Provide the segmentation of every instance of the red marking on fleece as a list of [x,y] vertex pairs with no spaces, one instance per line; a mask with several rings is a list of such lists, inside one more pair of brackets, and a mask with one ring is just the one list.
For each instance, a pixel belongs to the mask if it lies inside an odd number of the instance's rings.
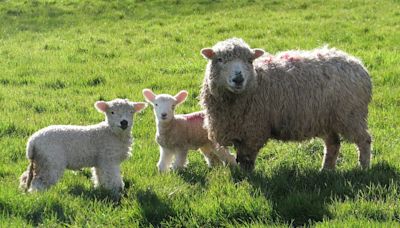
[[281,58],[282,59],[289,61],[299,61],[300,59],[300,57],[298,56],[290,56],[289,53],[286,53],[282,55]]
[[182,116],[188,121],[204,121],[204,113],[200,112],[201,113],[195,113],[189,114]]
[[264,61],[264,63],[269,64],[273,61],[274,57],[273,55],[268,55]]

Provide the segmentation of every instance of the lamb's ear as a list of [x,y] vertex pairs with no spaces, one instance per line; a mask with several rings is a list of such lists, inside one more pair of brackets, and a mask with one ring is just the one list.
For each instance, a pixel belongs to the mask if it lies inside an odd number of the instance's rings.
[[108,102],[102,101],[97,101],[95,104],[95,108],[100,112],[106,112],[109,107],[110,106],[106,103]]
[[177,99],[177,103],[176,103],[177,105],[185,101],[188,95],[188,92],[185,90],[180,91],[177,95],[176,93],[175,97],[176,101]]
[[147,107],[147,103],[143,102],[133,102],[134,107],[134,111],[136,112],[140,112],[141,111]]
[[263,55],[265,52],[263,49],[253,49],[254,55],[253,54],[254,59],[256,59]]
[[143,93],[144,98],[145,96],[145,100],[151,103],[153,103],[155,99],[156,95],[157,94],[152,93],[154,92],[149,89],[143,89],[142,93]]
[[201,53],[203,56],[204,57],[207,59],[211,59],[215,56],[215,52],[210,48],[203,48],[201,51]]

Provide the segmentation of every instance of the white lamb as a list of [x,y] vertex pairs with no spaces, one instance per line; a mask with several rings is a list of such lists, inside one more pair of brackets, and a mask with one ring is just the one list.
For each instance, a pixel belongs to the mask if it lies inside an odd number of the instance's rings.
[[157,127],[156,140],[160,147],[160,157],[157,165],[159,172],[165,172],[170,168],[174,155],[175,161],[171,168],[176,169],[185,167],[187,163],[187,155],[189,150],[195,150],[200,149],[204,156],[209,167],[223,163],[231,165],[236,165],[236,159],[226,148],[217,146],[208,139],[207,130],[203,127],[204,117],[204,112],[198,112],[182,115],[174,115],[175,107],[185,101],[188,95],[187,91],[180,91],[177,95],[173,96],[166,94],[155,95],[150,89],[144,89],[143,94],[146,100],[153,105]]
[[133,115],[146,107],[147,103],[131,102],[126,99],[116,99],[108,102],[102,101],[98,101],[94,104],[98,111],[104,113],[106,117],[105,121],[95,125],[87,126],[56,125],[47,127],[36,132],[29,139],[27,145],[26,155],[30,162],[28,170],[23,173],[20,179],[20,187],[30,192],[44,190],[56,183],[63,174],[65,169],[77,170],[86,167],[95,167],[92,169],[93,181],[96,188],[100,186],[118,193],[124,186],[121,176],[120,167],[120,163],[130,155],[132,140],[131,129],[133,125]]

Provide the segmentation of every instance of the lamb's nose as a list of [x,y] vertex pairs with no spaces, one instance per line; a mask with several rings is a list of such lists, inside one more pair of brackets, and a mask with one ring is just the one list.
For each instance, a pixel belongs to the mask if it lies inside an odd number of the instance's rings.
[[163,113],[162,112],[161,117],[165,118],[167,115],[167,113]]
[[124,120],[123,120],[120,122],[121,126],[122,129],[126,129],[128,126],[128,121]]

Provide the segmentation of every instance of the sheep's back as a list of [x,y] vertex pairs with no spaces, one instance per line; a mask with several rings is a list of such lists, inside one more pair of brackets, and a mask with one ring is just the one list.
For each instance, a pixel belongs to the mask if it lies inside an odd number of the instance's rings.
[[333,51],[327,53],[322,57],[310,58],[311,53],[306,53],[304,58],[299,54],[295,59],[279,60],[255,66],[259,81],[258,85],[260,94],[256,96],[260,99],[259,103],[265,102],[265,112],[269,114],[268,120],[270,124],[272,136],[279,139],[300,140],[326,134],[330,131],[343,131],[343,126],[352,122],[348,118],[363,120],[367,117],[369,103],[371,99],[371,82],[368,73],[359,61],[353,57],[346,55],[342,52]]

